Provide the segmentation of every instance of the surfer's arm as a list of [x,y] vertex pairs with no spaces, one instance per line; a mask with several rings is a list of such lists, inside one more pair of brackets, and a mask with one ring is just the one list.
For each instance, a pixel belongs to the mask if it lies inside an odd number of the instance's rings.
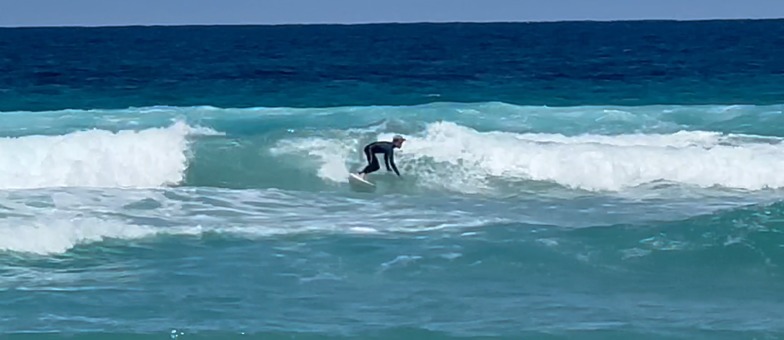
[[390,167],[390,164],[391,152],[388,151],[384,153],[384,159],[387,171],[392,171]]
[[399,177],[401,175],[400,174],[394,162],[394,153],[391,151],[386,154],[385,159],[388,172],[389,171],[391,171],[390,167],[390,163],[392,168]]

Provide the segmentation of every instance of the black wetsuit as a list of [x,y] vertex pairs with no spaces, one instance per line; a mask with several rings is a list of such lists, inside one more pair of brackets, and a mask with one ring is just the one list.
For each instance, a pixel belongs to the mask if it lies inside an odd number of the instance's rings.
[[394,170],[397,175],[401,176],[394,162],[394,155],[393,151],[395,147],[392,142],[384,141],[378,141],[367,145],[364,149],[364,152],[367,158],[368,164],[359,174],[368,174],[377,171],[380,167],[379,162],[376,156],[377,153],[383,153],[386,166],[388,171]]

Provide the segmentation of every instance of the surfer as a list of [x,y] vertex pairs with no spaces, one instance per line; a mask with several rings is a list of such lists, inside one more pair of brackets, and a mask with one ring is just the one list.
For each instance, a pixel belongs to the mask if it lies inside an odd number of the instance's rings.
[[387,171],[391,171],[394,170],[399,178],[400,174],[394,162],[394,153],[393,155],[394,148],[401,148],[403,143],[406,139],[399,135],[395,135],[391,142],[387,141],[376,141],[365,146],[363,150],[368,162],[368,164],[363,170],[358,173],[363,179],[366,179],[367,174],[377,171],[380,167],[376,154],[383,153]]

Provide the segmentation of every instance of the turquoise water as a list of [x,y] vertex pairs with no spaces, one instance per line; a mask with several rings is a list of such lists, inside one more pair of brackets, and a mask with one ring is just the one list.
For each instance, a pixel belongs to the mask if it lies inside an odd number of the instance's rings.
[[[698,22],[322,26],[1,30],[0,83],[0,337],[12,339],[456,338],[460,337],[641,339],[774,339],[784,336],[781,263],[784,259],[784,207],[781,202],[784,137],[780,82],[784,69],[777,46],[760,42],[781,39],[782,21]],[[363,166],[362,145],[401,133],[409,139],[395,157],[403,178],[382,170],[369,178],[379,186],[374,194],[351,191],[346,175]]]

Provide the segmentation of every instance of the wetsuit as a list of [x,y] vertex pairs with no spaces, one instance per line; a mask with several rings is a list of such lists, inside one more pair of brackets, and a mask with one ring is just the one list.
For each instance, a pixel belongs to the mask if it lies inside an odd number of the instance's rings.
[[393,151],[395,147],[392,142],[384,141],[379,141],[368,144],[364,149],[364,152],[367,158],[368,164],[359,174],[368,174],[377,171],[380,167],[379,162],[376,156],[377,153],[383,153],[387,170],[390,171],[394,170],[397,175],[401,176],[394,162],[394,156]]

